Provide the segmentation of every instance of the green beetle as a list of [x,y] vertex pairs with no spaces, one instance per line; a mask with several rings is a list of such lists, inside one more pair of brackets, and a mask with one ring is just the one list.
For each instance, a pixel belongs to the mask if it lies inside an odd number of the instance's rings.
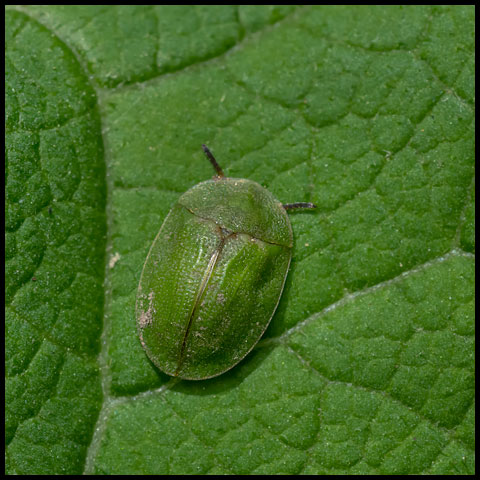
[[202,145],[203,150],[218,174],[213,179],[197,184],[181,196],[167,216],[150,249],[143,268],[137,294],[136,309],[137,326],[142,346],[153,363],[163,372],[183,379],[198,380],[214,377],[232,368],[249,353],[264,333],[279,302],[291,259],[293,242],[291,225],[285,209],[316,208],[310,203],[280,204],[270,192],[254,181],[225,177],[220,167],[207,147]]

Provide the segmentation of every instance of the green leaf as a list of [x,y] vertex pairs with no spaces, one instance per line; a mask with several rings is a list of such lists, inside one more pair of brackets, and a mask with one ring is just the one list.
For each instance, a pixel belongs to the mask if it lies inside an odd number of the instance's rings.
[[[474,6],[42,6],[9,7],[6,11],[6,461],[8,474],[474,474],[474,308],[475,217],[474,198]],[[207,143],[228,176],[253,179],[266,186],[282,202],[311,201],[318,205],[317,211],[290,213],[295,239],[294,257],[280,305],[264,337],[247,358],[228,373],[207,381],[178,381],[159,372],[148,360],[137,337],[134,312],[136,290],[146,254],[172,204],[191,186],[214,175],[200,147]]]
[[104,157],[95,93],[71,50],[48,30],[22,13],[7,12],[6,23],[6,221],[6,414],[7,472],[12,473],[73,473],[82,471],[102,401],[101,378],[98,367],[102,327],[105,242],[105,201],[106,197]]

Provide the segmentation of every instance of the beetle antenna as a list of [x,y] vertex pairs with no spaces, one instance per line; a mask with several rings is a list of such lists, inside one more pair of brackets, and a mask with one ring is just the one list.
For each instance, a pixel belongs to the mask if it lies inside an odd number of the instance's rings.
[[283,204],[283,208],[287,209],[285,210],[294,209],[298,209],[303,208],[312,209],[316,208],[316,205],[312,203],[306,202],[296,202],[298,203],[287,204]]
[[206,145],[202,144],[202,148],[207,157],[211,163],[216,172],[218,177],[224,177],[224,174],[221,168],[217,162],[215,158]]

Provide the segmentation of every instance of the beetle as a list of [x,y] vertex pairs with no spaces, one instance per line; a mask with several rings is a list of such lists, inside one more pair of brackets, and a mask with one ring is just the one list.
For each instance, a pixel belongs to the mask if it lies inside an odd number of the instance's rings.
[[312,203],[281,204],[266,188],[251,180],[226,177],[210,150],[203,144],[203,150],[217,173],[213,178],[195,185],[180,197],[165,219],[147,255],[138,287],[136,303],[136,321],[141,344],[152,362],[162,371],[172,376],[190,380],[206,379],[219,375],[232,368],[250,352],[264,333],[275,311],[282,293],[292,254],[293,240],[291,225],[286,210],[302,208],[316,208]]

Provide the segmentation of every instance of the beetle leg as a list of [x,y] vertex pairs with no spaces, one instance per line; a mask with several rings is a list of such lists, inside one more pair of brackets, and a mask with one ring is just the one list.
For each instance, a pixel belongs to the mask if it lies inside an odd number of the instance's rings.
[[316,208],[316,205],[312,203],[306,202],[296,202],[298,203],[287,204],[283,204],[283,208],[287,210],[292,209],[298,209],[303,208],[312,209]]

